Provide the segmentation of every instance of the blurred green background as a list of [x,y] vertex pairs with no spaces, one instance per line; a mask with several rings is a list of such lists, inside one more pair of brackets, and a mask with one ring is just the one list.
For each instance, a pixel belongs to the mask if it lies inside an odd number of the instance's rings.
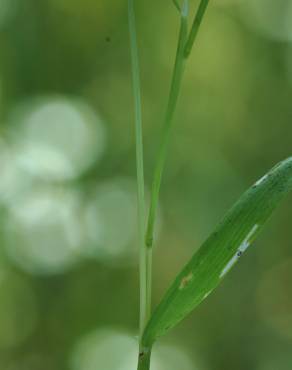
[[[0,153],[1,256],[0,261],[0,370],[133,370],[136,364],[138,313],[138,284],[133,104],[127,23],[127,0],[0,0],[0,106],[1,110]],[[154,304],[158,303],[161,296],[173,278],[240,194],[277,162],[291,154],[292,116],[292,4],[290,0],[212,0],[188,65],[176,117],[173,138],[163,181],[154,262]],[[291,370],[292,358],[292,266],[290,197],[280,208],[258,241],[218,289],[187,319],[157,345],[152,370]],[[136,0],[142,76],[145,153],[145,170],[148,195],[175,52],[179,21],[171,0]],[[198,3],[194,0],[191,4],[193,15]]]

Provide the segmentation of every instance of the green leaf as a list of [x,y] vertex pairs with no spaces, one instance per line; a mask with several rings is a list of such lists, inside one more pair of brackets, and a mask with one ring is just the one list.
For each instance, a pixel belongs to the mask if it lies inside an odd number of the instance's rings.
[[164,334],[182,320],[212,292],[218,285],[227,273],[240,258],[247,248],[254,240],[263,227],[275,208],[286,194],[292,189],[292,156],[276,166],[248,190],[243,195],[229,211],[223,220],[179,274],[154,312],[144,332],[142,345],[146,348],[150,348],[156,339]]

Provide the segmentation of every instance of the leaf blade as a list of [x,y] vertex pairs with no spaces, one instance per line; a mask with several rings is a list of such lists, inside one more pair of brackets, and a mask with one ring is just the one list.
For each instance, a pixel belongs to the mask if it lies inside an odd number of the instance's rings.
[[277,165],[245,192],[229,211],[213,232],[178,275],[153,314],[144,332],[142,344],[146,347],[151,347],[155,340],[164,334],[178,323],[185,317],[197,306],[218,286],[222,279],[238,260],[259,233],[281,200],[292,188],[292,156]]

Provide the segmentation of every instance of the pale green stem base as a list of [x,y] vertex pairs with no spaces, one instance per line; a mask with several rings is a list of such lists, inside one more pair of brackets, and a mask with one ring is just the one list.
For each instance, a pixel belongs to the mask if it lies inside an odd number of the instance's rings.
[[147,349],[146,351],[145,349],[140,351],[138,361],[138,365],[137,370],[149,370],[150,368],[151,353],[151,349]]

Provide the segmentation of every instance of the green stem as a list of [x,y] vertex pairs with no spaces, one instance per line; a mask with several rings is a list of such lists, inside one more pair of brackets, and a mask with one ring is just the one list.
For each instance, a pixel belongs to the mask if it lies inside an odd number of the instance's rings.
[[150,206],[146,236],[146,243],[147,247],[151,248],[153,243],[153,235],[157,209],[160,188],[163,169],[165,163],[168,145],[170,140],[170,134],[174,115],[179,95],[185,63],[184,50],[187,37],[187,25],[188,5],[188,1],[185,0],[181,12],[181,23],[175,63],[167,108],[161,138],[161,142],[159,150],[158,157],[154,173],[154,177],[152,185],[151,202]]
[[209,4],[209,0],[201,0],[198,10],[194,19],[190,33],[185,47],[185,51],[184,55],[187,59],[190,54],[195,41],[201,24],[203,18],[208,5]]
[[169,146],[170,136],[173,119],[177,103],[184,71],[185,62],[189,56],[195,41],[203,18],[209,2],[209,0],[201,0],[198,10],[194,19],[190,33],[187,36],[188,0],[184,0],[184,1],[181,11],[181,23],[180,32],[175,64],[169,97],[164,123],[161,142],[156,165],[154,173],[154,177],[152,185],[151,201],[146,234],[146,244],[148,248],[151,248],[153,244],[153,237],[160,189],[163,170],[165,164],[168,146]]
[[135,104],[135,124],[136,146],[137,187],[138,199],[138,225],[140,257],[139,268],[140,272],[140,315],[139,332],[140,344],[144,329],[150,316],[151,306],[151,271],[152,259],[151,252],[146,247],[144,242],[145,224],[145,201],[144,178],[143,149],[142,115],[141,100],[140,75],[136,31],[134,5],[134,0],[128,0],[128,6],[129,26],[131,50],[133,81],[133,85]]
[[143,151],[142,115],[140,79],[135,19],[134,6],[134,0],[128,0],[129,27],[130,35],[131,52],[133,79],[133,86],[135,102],[135,116],[136,154],[138,201],[138,218],[140,258],[140,318],[139,351],[138,370],[150,370],[151,349],[145,349],[142,343],[143,333],[151,313],[151,291],[152,269],[152,254],[153,234],[162,175],[169,143],[172,124],[181,86],[184,70],[186,60],[190,53],[209,0],[202,0],[201,2],[190,33],[188,38],[187,16],[188,18],[188,0],[184,0],[182,7],[180,8],[177,0],[174,0],[175,5],[181,13],[181,23],[175,63],[166,113],[163,128],[162,137],[152,187],[151,201],[146,235],[146,239],[144,242],[145,222],[145,201],[144,178]]
[[145,350],[140,351],[138,361],[138,366],[137,370],[149,370],[150,368],[151,353],[151,349],[146,349],[148,350],[143,349]]

